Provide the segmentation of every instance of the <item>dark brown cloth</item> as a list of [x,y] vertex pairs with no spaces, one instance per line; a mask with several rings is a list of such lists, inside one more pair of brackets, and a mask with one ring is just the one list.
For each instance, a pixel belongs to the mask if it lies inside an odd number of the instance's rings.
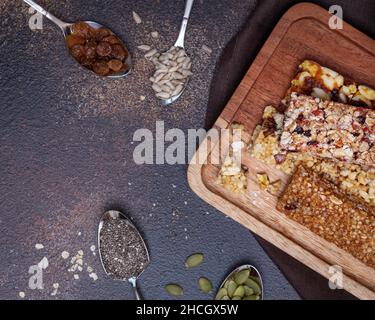
[[[257,8],[249,18],[238,34],[229,42],[222,55],[215,71],[215,75],[211,86],[209,102],[206,117],[206,127],[209,128],[213,125],[264,43],[276,24],[284,13],[293,5],[303,1],[275,0],[259,0]],[[326,279],[264,240],[258,238],[259,242],[295,288],[302,298],[309,299],[355,299],[352,295],[342,290],[330,290]],[[375,0],[369,0],[321,0],[319,1],[310,1],[328,9],[332,5],[339,5],[343,8],[344,20],[373,38],[375,33]]]

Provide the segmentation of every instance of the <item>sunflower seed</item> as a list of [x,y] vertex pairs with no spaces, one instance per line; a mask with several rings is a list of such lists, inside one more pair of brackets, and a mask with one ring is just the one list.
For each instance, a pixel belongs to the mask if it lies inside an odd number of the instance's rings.
[[168,93],[164,92],[160,92],[156,94],[157,97],[163,99],[168,99],[172,96]]
[[169,284],[165,286],[165,289],[168,294],[175,296],[179,296],[183,295],[183,288],[177,284]]
[[213,53],[212,52],[212,49],[205,45],[202,45],[202,50],[209,54]]
[[182,91],[183,87],[182,85],[178,85],[172,93],[172,96],[176,96],[177,95]]
[[142,23],[142,21],[139,15],[134,11],[132,12],[133,18],[136,24],[138,24]]
[[145,58],[149,58],[151,57],[157,53],[157,50],[155,49],[153,49],[149,51],[145,54],[144,58],[145,56]]
[[186,77],[186,76],[190,76],[194,74],[189,70],[182,70],[182,75]]
[[155,82],[152,86],[152,88],[155,92],[160,93],[162,90],[159,85],[158,86]]
[[137,47],[139,50],[146,52],[151,50],[151,47],[147,45],[141,45]]

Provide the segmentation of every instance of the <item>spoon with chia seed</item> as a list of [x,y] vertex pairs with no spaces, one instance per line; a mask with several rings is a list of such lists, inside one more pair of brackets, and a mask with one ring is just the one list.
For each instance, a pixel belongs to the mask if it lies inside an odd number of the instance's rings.
[[[75,23],[68,23],[61,20],[55,16],[33,1],[31,0],[22,0],[35,10],[37,11],[54,23],[60,28],[66,41],[71,34],[72,34]],[[124,63],[125,68],[123,68],[119,71],[108,75],[103,75],[107,78],[114,79],[118,79],[127,76],[130,72],[132,68],[132,60],[128,50],[122,41],[118,37],[119,43],[124,49],[126,53],[126,59]],[[95,30],[106,29],[110,31],[112,35],[116,35],[112,31],[100,24],[96,22],[92,21],[82,21],[90,27]]]
[[99,224],[98,233],[98,246],[100,259],[105,273],[113,279],[123,281],[128,281],[132,286],[135,296],[137,300],[143,300],[137,287],[137,280],[149,264],[150,260],[148,251],[145,242],[137,229],[134,225],[125,215],[118,211],[111,210],[104,213]]

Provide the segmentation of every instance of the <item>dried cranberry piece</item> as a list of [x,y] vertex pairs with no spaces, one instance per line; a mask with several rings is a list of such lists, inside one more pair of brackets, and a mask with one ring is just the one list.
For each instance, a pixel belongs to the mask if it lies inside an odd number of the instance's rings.
[[275,156],[274,154],[274,158],[277,164],[282,164],[286,159],[286,154],[276,154]]
[[318,141],[314,140],[310,140],[312,141],[308,141],[307,144],[309,146],[314,146],[318,145]]
[[293,203],[291,204],[287,204],[284,206],[285,210],[291,211],[292,210],[296,210],[297,208],[297,204]]
[[303,136],[310,137],[311,135],[311,130],[307,130],[306,131],[305,130],[303,134],[305,135]]
[[367,116],[361,115],[357,117],[359,123],[363,125],[364,123],[365,125],[366,118],[366,117]]

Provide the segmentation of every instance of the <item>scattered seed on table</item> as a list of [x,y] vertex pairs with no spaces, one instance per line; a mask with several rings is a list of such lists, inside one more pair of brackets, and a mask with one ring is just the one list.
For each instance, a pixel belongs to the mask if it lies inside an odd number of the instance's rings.
[[142,21],[139,15],[134,11],[132,12],[133,18],[136,24],[138,24],[142,23]]
[[180,285],[176,284],[169,284],[165,286],[165,289],[167,293],[173,296],[179,296],[183,295],[183,289]]
[[202,263],[204,259],[204,255],[201,253],[196,253],[191,255],[186,259],[185,264],[185,266],[188,268],[193,268],[198,266]]

